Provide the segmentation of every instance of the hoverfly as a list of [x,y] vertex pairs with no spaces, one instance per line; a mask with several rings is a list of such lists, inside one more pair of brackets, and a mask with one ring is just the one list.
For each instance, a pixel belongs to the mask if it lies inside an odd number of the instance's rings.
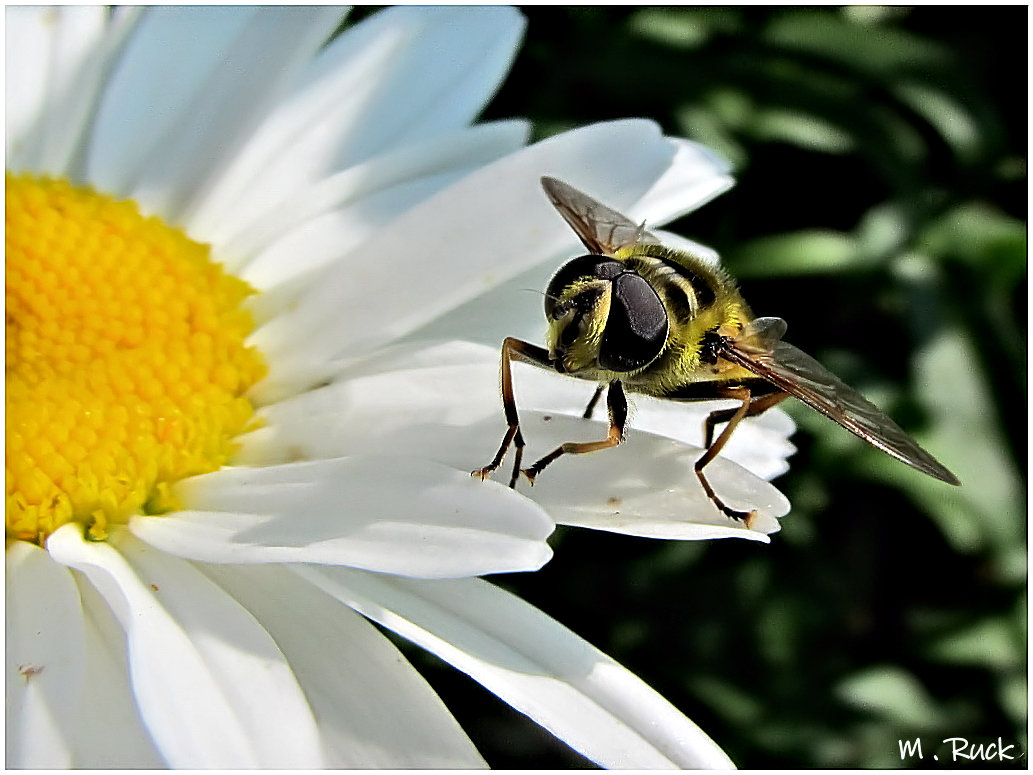
[[[665,247],[643,227],[558,179],[544,176],[540,181],[549,199],[590,253],[569,260],[554,274],[545,293],[544,310],[548,322],[547,349],[508,336],[502,344],[502,400],[508,427],[494,460],[471,474],[485,479],[500,466],[511,444],[515,446],[514,465],[509,485],[514,488],[521,471],[531,483],[549,465],[564,454],[582,454],[620,445],[624,437],[627,412],[626,391],[677,401],[736,399],[739,407],[711,411],[704,423],[704,453],[694,464],[695,473],[708,496],[721,512],[748,525],[755,513],[733,510],[720,499],[707,480],[703,469],[717,456],[741,420],[762,413],[792,395],[871,444],[925,474],[957,486],[958,479],[911,438],[893,420],[801,350],[781,340],[788,325],[778,317],[754,317],[732,279],[722,269],[690,253]],[[604,389],[609,417],[608,437],[598,442],[566,442],[525,469],[520,468],[524,446],[513,389],[512,359],[598,383],[583,416],[589,418]],[[714,439],[715,428],[722,423],[724,428]]]

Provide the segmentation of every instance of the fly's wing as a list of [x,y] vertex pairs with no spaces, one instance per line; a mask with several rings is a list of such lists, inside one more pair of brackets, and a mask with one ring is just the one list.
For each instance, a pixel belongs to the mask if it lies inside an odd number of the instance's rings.
[[544,190],[553,205],[572,228],[589,251],[596,255],[613,255],[620,248],[639,243],[659,243],[658,239],[644,229],[644,224],[636,224],[626,217],[558,179],[550,177],[542,177],[541,182]]
[[960,484],[956,477],[920,446],[887,415],[801,350],[781,340],[786,328],[785,322],[777,318],[758,318],[750,323],[739,337],[723,339],[718,355],[754,373],[804,402],[876,447],[918,470],[950,484]]

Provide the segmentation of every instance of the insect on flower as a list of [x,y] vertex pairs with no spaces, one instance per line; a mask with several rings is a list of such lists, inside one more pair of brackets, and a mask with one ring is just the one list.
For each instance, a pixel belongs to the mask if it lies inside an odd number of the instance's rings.
[[[887,415],[801,350],[782,340],[787,324],[779,317],[754,317],[731,277],[720,268],[687,251],[666,247],[642,226],[556,178],[544,177],[541,181],[547,196],[590,252],[566,262],[551,279],[545,295],[545,314],[548,322],[547,349],[508,336],[502,344],[502,399],[508,428],[493,461],[471,473],[484,480],[500,466],[511,444],[515,447],[513,471],[509,483],[514,488],[521,471],[531,483],[549,465],[564,454],[581,454],[617,446],[624,438],[627,410],[626,391],[674,401],[736,399],[740,406],[711,412],[704,422],[704,453],[693,466],[708,497],[725,515],[748,524],[756,513],[733,510],[715,493],[704,472],[743,418],[760,414],[792,395],[869,443],[918,470],[950,484],[960,484],[956,477],[920,446]],[[566,442],[527,468],[520,468],[524,445],[513,389],[511,362],[515,359],[598,384],[583,416],[588,418],[605,389],[609,418],[608,437],[597,442]],[[715,439],[715,428],[725,425]]]

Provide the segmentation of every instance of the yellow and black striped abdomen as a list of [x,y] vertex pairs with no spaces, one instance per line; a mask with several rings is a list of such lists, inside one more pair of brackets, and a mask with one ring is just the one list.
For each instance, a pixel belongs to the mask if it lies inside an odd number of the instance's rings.
[[721,269],[689,253],[654,244],[640,244],[620,250],[617,258],[646,279],[663,298],[672,317],[682,320],[691,319],[714,305],[730,292],[738,295],[733,280]]

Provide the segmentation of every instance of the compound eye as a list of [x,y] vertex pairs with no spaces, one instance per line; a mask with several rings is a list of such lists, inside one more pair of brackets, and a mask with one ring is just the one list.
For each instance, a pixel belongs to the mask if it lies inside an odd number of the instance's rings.
[[656,358],[665,345],[669,327],[667,312],[657,293],[643,277],[632,272],[625,272],[614,279],[611,288],[610,309],[600,347],[598,362],[601,367],[610,371],[627,372],[642,368]]
[[547,288],[544,304],[546,317],[553,321],[560,318],[572,309],[569,305],[561,310],[556,309],[564,303],[558,301],[564,290],[580,279],[611,279],[624,271],[624,267],[614,259],[596,255],[583,255],[569,261],[561,267],[551,279]]

